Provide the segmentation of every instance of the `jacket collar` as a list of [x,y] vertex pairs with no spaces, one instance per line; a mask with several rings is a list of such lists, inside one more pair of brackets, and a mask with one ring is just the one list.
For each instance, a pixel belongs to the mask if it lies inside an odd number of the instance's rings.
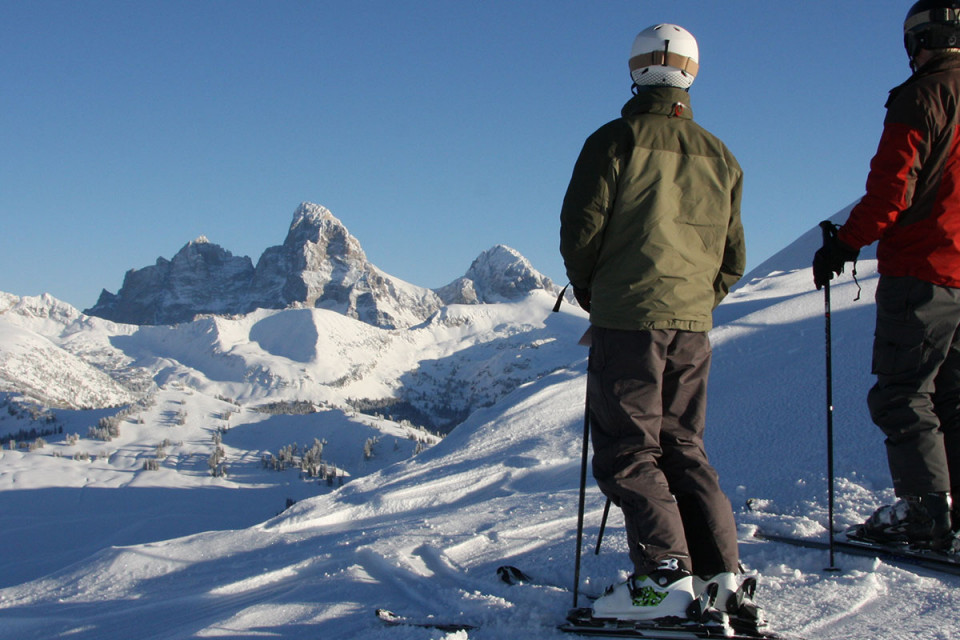
[[889,107],[902,89],[921,78],[937,73],[947,71],[951,71],[960,69],[960,54],[954,53],[944,53],[934,55],[922,66],[913,73],[905,82],[890,90],[888,98],[885,106]]
[[673,87],[646,87],[639,90],[623,107],[621,113],[623,117],[627,117],[647,113],[690,119],[693,117],[689,93],[685,90]]
[[960,54],[949,52],[934,54],[923,66],[918,69],[914,75],[925,75],[942,71],[960,68]]

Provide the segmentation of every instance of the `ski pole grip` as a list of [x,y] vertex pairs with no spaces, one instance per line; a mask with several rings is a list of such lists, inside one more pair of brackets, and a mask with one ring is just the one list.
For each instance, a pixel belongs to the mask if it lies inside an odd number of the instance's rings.
[[835,237],[837,232],[837,227],[829,220],[824,220],[819,223],[822,231],[823,245],[825,247],[829,245],[831,238]]

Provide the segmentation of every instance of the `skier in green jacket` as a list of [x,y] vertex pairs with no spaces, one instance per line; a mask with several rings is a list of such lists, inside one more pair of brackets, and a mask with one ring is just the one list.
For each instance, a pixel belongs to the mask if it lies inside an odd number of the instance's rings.
[[711,350],[707,333],[712,326],[712,311],[744,272],[745,250],[740,214],[742,171],[733,155],[721,141],[693,121],[688,90],[698,70],[698,43],[688,31],[673,24],[658,24],[639,33],[629,58],[634,96],[623,106],[622,117],[601,127],[585,141],[562,205],[560,250],[579,305],[590,312],[592,340],[588,368],[588,397],[594,451],[593,472],[602,491],[623,510],[633,568],[629,580],[611,588],[593,604],[593,617],[639,620],[686,615],[687,607],[707,584],[718,584],[720,606],[759,625],[760,611],[739,592],[737,533],[731,506],[705,453],[703,439]]

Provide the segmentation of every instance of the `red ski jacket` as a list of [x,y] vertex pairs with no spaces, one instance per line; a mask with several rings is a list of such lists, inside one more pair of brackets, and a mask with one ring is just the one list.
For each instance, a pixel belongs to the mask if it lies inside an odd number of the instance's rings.
[[855,250],[877,241],[878,268],[881,274],[892,276],[909,276],[939,285],[960,288],[960,132],[960,54],[943,54],[932,59],[901,85],[890,92],[884,126],[878,149],[871,163],[865,194],[838,233],[838,239]]

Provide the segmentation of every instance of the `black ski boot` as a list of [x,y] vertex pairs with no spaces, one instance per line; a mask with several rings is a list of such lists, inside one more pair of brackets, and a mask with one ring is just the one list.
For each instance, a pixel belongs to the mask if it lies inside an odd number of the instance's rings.
[[848,535],[852,537],[884,543],[902,543],[924,548],[941,549],[951,545],[952,536],[951,523],[951,501],[950,494],[945,492],[934,492],[918,496],[902,496],[896,504],[884,506],[875,511],[866,522],[853,528]]

